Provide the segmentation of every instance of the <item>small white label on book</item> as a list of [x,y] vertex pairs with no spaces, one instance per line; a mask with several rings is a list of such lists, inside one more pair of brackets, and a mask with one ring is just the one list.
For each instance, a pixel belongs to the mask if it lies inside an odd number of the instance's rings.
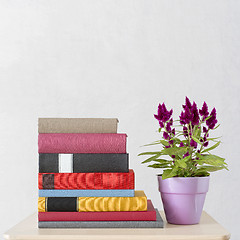
[[73,154],[59,154],[59,173],[72,173],[73,171]]

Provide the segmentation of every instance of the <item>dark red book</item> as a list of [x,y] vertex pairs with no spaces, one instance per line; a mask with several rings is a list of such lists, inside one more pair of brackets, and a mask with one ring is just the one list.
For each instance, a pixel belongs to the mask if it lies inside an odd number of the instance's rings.
[[75,189],[99,189],[97,190],[106,189],[134,189],[134,172],[131,168],[128,173],[120,173],[116,172],[110,173],[39,173],[38,178],[38,183],[39,189],[66,189],[70,190]]
[[147,211],[140,211],[118,212],[38,212],[38,220],[41,221],[156,221],[156,212],[150,199],[147,202]]

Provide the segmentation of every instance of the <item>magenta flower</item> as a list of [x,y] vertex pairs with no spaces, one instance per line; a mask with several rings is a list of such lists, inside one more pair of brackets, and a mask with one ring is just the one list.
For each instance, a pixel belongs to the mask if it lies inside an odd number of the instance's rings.
[[173,112],[172,108],[169,112],[166,108],[165,104],[163,102],[162,106],[160,103],[158,107],[158,112],[157,116],[155,113],[154,116],[159,122],[161,128],[165,127],[164,126],[164,123],[168,121],[170,118]]
[[205,120],[208,116],[209,114],[208,110],[208,106],[207,106],[206,102],[204,102],[202,107],[203,108],[199,110],[200,115],[203,116],[203,120]]
[[163,135],[164,139],[168,140],[170,138],[168,133],[167,132],[163,132]]
[[191,138],[190,145],[192,147],[197,148],[197,142],[196,142],[192,139]]
[[179,147],[184,147],[184,145],[182,141],[179,145]]
[[193,116],[192,117],[192,124],[194,125],[198,125],[199,123],[199,116],[197,106],[195,102],[194,101],[191,109],[191,111]]
[[206,125],[210,128],[208,129],[213,129],[218,121],[217,122],[216,115],[216,110],[214,107],[213,110],[212,110],[210,115],[211,117],[206,121]]
[[189,157],[189,152],[185,153],[187,154],[184,154],[183,158],[187,157],[188,155]]

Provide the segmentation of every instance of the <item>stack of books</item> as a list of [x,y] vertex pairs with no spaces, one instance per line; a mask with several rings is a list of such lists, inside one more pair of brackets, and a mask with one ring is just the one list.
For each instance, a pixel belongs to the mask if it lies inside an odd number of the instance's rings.
[[88,118],[40,118],[38,127],[39,131],[38,141],[39,163],[39,173],[38,178],[39,188],[38,211],[38,224],[39,228],[156,228],[163,227],[163,222],[157,210],[153,206],[151,200],[147,200],[147,198],[143,191],[135,191],[134,182],[134,171],[129,168],[129,156],[126,150],[126,134],[117,133],[118,119]]

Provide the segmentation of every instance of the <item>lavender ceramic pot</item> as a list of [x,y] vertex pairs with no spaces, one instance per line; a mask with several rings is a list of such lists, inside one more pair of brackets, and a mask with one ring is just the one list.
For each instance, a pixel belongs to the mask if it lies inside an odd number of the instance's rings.
[[165,213],[168,223],[186,225],[191,224],[195,224],[199,223],[205,199],[209,186],[209,177],[175,177],[162,180],[162,176],[158,176],[159,191],[160,191]]

